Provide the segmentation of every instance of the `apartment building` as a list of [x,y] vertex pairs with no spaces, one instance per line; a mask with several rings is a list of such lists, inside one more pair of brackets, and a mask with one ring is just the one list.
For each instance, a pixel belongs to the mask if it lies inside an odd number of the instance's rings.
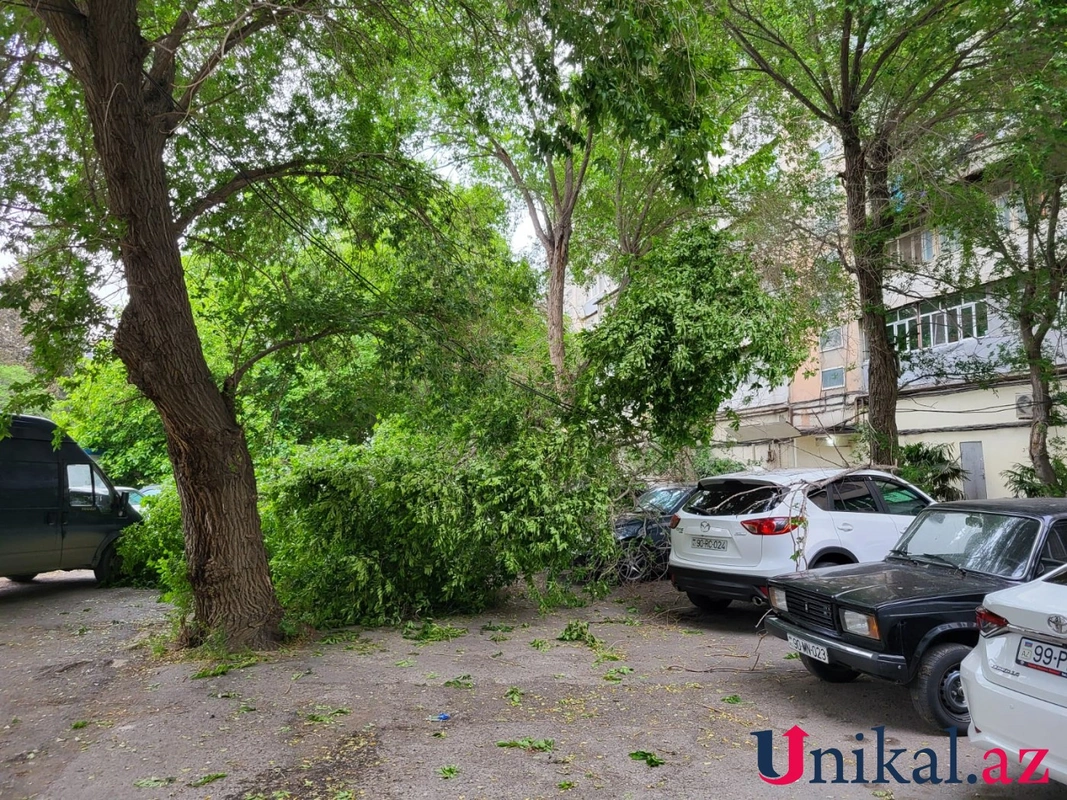
[[[1003,472],[1017,464],[1029,464],[1028,446],[1032,405],[1028,376],[1010,363],[1010,354],[1017,351],[1018,335],[1013,320],[1005,311],[988,263],[981,270],[985,285],[962,293],[928,277],[907,278],[909,264],[917,275],[929,274],[923,267],[951,262],[959,245],[951,236],[920,226],[892,242],[889,249],[904,268],[886,292],[887,328],[901,358],[900,395],[896,411],[900,442],[948,443],[967,473],[963,488],[967,499],[1010,496]],[[737,419],[719,421],[713,435],[725,454],[745,462],[773,467],[847,465],[866,459],[858,434],[866,417],[868,364],[862,331],[855,320],[823,330],[803,366],[788,384],[771,390],[753,391],[742,387],[729,406]],[[1055,367],[1067,369],[1067,344],[1058,329],[1048,336],[1047,349]],[[1017,212],[1002,203],[1002,223],[1014,231],[1020,228]]]

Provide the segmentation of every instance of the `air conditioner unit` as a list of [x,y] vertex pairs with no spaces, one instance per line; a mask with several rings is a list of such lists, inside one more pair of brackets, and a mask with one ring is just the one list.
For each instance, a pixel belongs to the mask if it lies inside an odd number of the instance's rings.
[[1015,398],[1015,407],[1017,419],[1033,419],[1033,398],[1031,394],[1017,394]]

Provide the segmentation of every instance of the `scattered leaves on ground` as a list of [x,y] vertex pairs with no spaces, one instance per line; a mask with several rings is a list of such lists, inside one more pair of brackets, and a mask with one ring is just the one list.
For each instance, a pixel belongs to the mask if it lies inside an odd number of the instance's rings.
[[629,753],[630,758],[637,761],[644,761],[650,767],[657,767],[667,762],[653,752],[649,751],[640,750]]

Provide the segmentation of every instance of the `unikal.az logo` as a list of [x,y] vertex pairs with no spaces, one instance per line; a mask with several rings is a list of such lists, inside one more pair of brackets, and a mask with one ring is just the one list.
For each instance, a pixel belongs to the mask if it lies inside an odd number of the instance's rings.
[[1067,633],[1067,618],[1059,614],[1054,614],[1049,616],[1047,622],[1050,628],[1055,632],[1059,634],[1063,634]]

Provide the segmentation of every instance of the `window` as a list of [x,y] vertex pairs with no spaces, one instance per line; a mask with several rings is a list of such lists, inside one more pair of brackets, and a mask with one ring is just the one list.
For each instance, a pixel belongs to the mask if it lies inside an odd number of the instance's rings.
[[878,513],[879,509],[875,499],[871,494],[864,480],[841,480],[831,485],[833,492],[834,508],[839,511],[873,513]]
[[976,338],[986,334],[988,327],[988,312],[984,297],[978,293],[967,295],[956,295],[920,304],[920,329],[921,343],[924,348],[953,343],[968,338]]
[[934,260],[936,256],[935,247],[935,239],[933,231],[923,231],[921,234],[921,257],[924,262]]
[[823,488],[808,494],[808,500],[814,505],[823,510],[830,510],[829,498],[827,489]]
[[886,313],[887,333],[900,353],[955,343],[965,339],[983,337],[988,331],[988,308],[984,294],[976,292],[956,295],[920,303],[917,310],[913,307],[895,309]]
[[1047,538],[1040,557],[1040,566],[1041,572],[1046,572],[1059,567],[1067,562],[1067,522],[1062,521],[1053,525],[1047,534]]
[[773,508],[781,499],[782,491],[780,487],[758,482],[738,480],[713,481],[709,484],[702,482],[702,487],[687,503],[685,510],[692,513],[717,516],[727,516],[762,512]]
[[68,464],[66,468],[67,478],[68,503],[71,508],[92,509],[104,511],[110,511],[112,503],[111,492],[99,470],[88,464]]
[[890,341],[894,343],[898,352],[906,352],[919,349],[918,334],[919,329],[916,309],[911,306],[892,310],[886,312],[887,331]]
[[824,351],[839,349],[843,347],[843,332],[841,327],[837,327],[825,331],[821,334],[820,341],[821,350]]
[[870,480],[882,498],[889,513],[896,515],[915,516],[928,505],[927,501],[917,493],[908,488],[894,482],[878,479]]
[[843,387],[845,382],[844,377],[845,371],[843,367],[822,370],[821,377],[821,388],[824,390]]

